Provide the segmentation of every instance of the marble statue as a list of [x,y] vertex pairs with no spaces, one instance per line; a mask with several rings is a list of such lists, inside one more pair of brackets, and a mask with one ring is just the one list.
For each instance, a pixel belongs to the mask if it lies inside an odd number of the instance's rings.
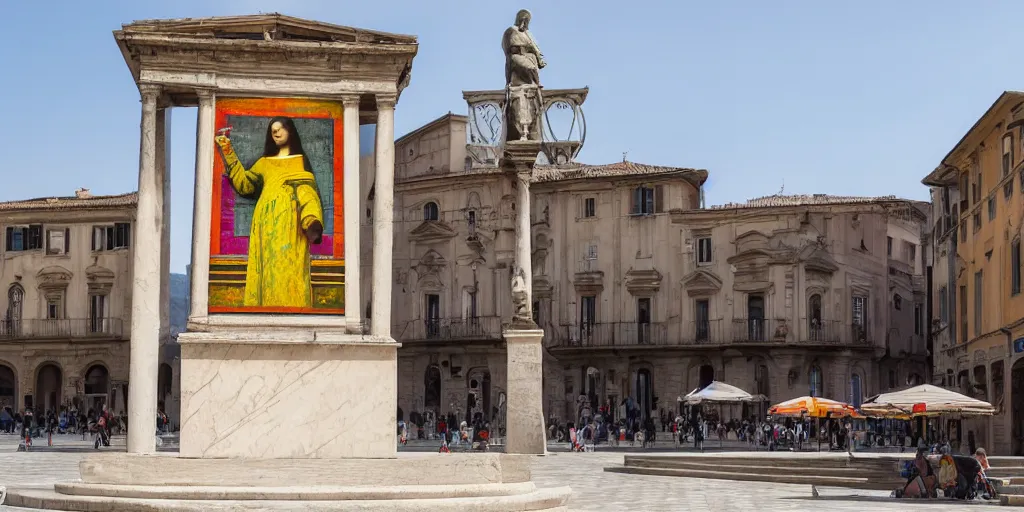
[[525,282],[525,276],[524,271],[521,267],[517,267],[512,279],[511,289],[512,291],[512,300],[515,311],[513,318],[514,322],[519,321],[532,322],[532,317],[528,302],[529,299]]
[[539,73],[546,63],[535,40],[529,30],[531,15],[528,10],[522,9],[517,14],[515,24],[507,29],[502,38],[502,47],[505,56],[506,86],[505,117],[505,141],[541,140],[540,127],[540,117],[543,103]]

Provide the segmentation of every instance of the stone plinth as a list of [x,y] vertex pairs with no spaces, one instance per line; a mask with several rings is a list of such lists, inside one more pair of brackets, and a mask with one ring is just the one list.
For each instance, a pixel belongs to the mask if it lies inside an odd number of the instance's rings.
[[514,325],[509,329],[504,331],[503,335],[507,345],[507,377],[506,452],[517,454],[546,454],[546,441],[542,402],[543,390],[542,382],[543,374],[542,366],[543,356],[542,340],[545,331],[535,328],[520,328]]
[[180,453],[182,457],[317,458],[394,458],[396,453],[395,433],[397,401],[397,344],[387,338],[342,334],[332,335],[295,329],[275,332],[182,333],[178,340],[181,345],[181,394],[182,400]]
[[514,140],[510,141],[506,141],[502,149],[503,152],[500,164],[501,167],[509,171],[514,171],[532,169],[542,148],[542,142],[538,140],[529,140],[523,141]]

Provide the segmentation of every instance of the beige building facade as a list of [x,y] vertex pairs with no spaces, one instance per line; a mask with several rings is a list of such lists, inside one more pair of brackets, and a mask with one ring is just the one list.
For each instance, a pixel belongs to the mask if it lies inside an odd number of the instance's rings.
[[994,417],[969,419],[949,426],[952,439],[967,448],[971,439],[991,453],[1002,455],[1024,455],[1024,297],[1022,286],[1021,238],[1024,215],[1024,93],[1008,91],[1001,95],[923,181],[931,190],[934,211],[933,286],[932,298],[938,310],[932,329],[935,345],[935,381],[949,388],[992,403],[998,411]]
[[[534,319],[545,330],[544,413],[557,422],[576,421],[582,395],[595,405],[632,398],[642,411],[677,411],[677,398],[712,380],[721,380],[777,401],[812,394],[857,402],[873,394],[927,379],[929,372],[925,342],[925,296],[922,234],[929,212],[922,204],[889,197],[773,196],[738,205],[702,209],[705,170],[644,165],[625,161],[599,167],[574,163],[539,167],[532,185]],[[449,113],[396,141],[396,228],[393,333],[403,345],[399,352],[399,414],[408,421],[429,412],[502,422],[506,375],[501,326],[511,315],[509,267],[513,257],[514,190],[508,177],[466,156],[466,117]],[[759,413],[758,408],[735,408],[733,416]]]
[[74,196],[37,199],[0,203],[0,231],[4,238],[0,270],[0,310],[4,313],[0,321],[0,406],[20,411],[29,408],[39,411],[55,410],[66,405],[97,409],[106,404],[115,412],[125,410],[128,372],[128,343],[131,306],[131,271],[132,243],[137,196],[133,193],[114,196],[94,196],[85,189],[79,189]]

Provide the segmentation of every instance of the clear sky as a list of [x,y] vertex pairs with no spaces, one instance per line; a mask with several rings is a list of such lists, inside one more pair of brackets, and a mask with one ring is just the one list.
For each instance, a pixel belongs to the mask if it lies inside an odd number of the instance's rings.
[[[611,2],[603,0],[459,1],[389,0],[385,2],[333,0],[183,0],[167,1],[57,0],[48,2],[4,2],[6,24],[0,34],[0,139],[8,150],[3,161],[0,200],[71,194],[79,186],[100,194],[123,193],[137,188],[139,102],[137,90],[110,32],[133,20],[276,12],[343,25],[418,35],[420,44],[411,82],[395,111],[398,136],[449,111],[465,113],[461,90],[501,88],[504,73],[499,37],[521,7],[533,10],[532,30],[548,62],[541,79],[548,88],[591,87],[586,106],[588,140],[580,159],[588,164],[621,161],[623,151],[635,162],[709,169],[708,203],[715,204],[777,193],[785,183],[785,192],[899,196],[927,200],[926,188],[919,184],[1004,89],[1024,89],[1019,33],[1024,3],[1018,0],[926,0],[834,2],[811,0],[649,1]],[[183,272],[190,255],[195,109],[176,109],[173,115],[172,176],[172,272]]]

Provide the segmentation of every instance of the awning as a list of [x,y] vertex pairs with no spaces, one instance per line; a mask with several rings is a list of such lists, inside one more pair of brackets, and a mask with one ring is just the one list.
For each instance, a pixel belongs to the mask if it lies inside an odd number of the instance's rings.
[[870,399],[862,405],[861,410],[864,414],[872,417],[927,416],[936,416],[944,414],[958,414],[968,416],[986,416],[995,414],[995,408],[987,402],[975,399],[943,388],[928,384],[925,384],[895,392],[881,394]]

